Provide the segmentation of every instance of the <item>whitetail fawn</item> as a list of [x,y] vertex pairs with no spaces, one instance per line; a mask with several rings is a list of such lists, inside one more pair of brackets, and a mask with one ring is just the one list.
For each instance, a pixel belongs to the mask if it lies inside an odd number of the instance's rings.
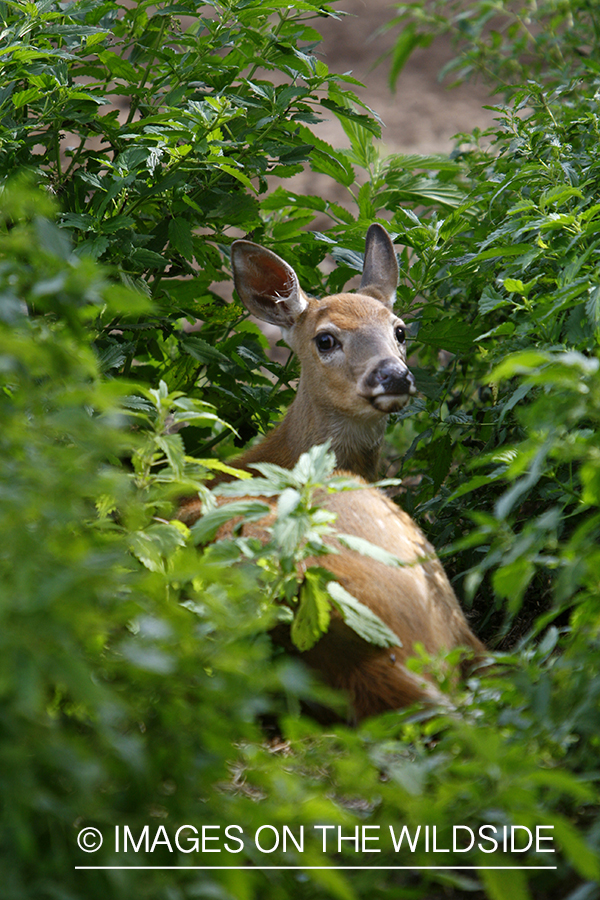
[[[253,315],[278,326],[301,362],[301,375],[296,396],[282,423],[269,433],[265,439],[232,463],[249,471],[256,462],[271,462],[290,469],[311,446],[330,440],[339,468],[369,482],[376,478],[379,453],[388,414],[403,408],[415,391],[414,380],[406,364],[405,324],[392,312],[399,269],[391,240],[384,228],[376,224],[368,229],[362,281],[357,293],[342,293],[319,300],[305,296],[294,270],[274,253],[248,241],[236,241],[231,249],[234,278],[239,297]],[[457,647],[467,647],[478,660],[484,657],[485,648],[470,630],[442,566],[433,549],[411,518],[378,490],[364,484],[364,488],[328,495],[323,505],[338,516],[335,525],[339,532],[359,536],[395,555],[407,565],[396,569],[336,544],[337,551],[319,559],[347,591],[377,614],[398,637],[398,647],[379,648],[360,638],[334,613],[328,630],[312,649],[300,655],[331,685],[348,692],[357,719],[422,700],[437,701],[441,697],[432,683],[405,668],[418,643],[431,655]],[[202,503],[197,499],[184,502],[179,515],[189,525],[199,517]]]

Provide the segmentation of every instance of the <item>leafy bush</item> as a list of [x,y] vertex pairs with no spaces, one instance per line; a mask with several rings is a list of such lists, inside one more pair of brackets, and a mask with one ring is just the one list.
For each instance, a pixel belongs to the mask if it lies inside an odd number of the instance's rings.
[[[476,41],[457,67],[482,59],[509,97],[489,135],[464,136],[452,157],[379,156],[376,120],[352,98],[352,77],[333,75],[313,53],[318,17],[333,14],[328,4],[232,2],[162,6],[79,0],[65,7],[43,0],[26,4],[1,3],[3,78],[0,96],[0,330],[1,406],[0,697],[3,897],[32,897],[427,897],[431,896],[598,898],[598,826],[600,453],[597,83],[595,13],[590,4],[563,5],[540,3],[530,12],[549,28],[525,31],[519,5],[478,3],[431,18],[431,4],[410,4],[415,21],[401,39],[394,65],[421,39],[423,21],[443,30],[468,22]],[[488,643],[504,646],[501,671],[472,678],[446,714],[391,712],[351,730],[341,725],[324,730],[298,712],[302,702],[344,706],[287,657],[273,653],[267,634],[278,614],[270,599],[297,592],[296,561],[317,547],[327,522],[311,502],[331,464],[318,449],[293,473],[264,472],[281,504],[271,543],[218,541],[202,553],[194,545],[217,525],[211,512],[191,531],[171,518],[176,496],[197,491],[214,510],[205,479],[240,444],[265,427],[287,401],[295,364],[269,361],[264,338],[229,294],[228,243],[246,231],[290,260],[308,291],[337,290],[360,268],[365,227],[379,216],[402,244],[400,306],[412,321],[414,368],[421,395],[390,428],[387,463],[406,478],[401,503],[425,524]],[[421,842],[395,850],[389,833],[435,826],[437,848],[451,848],[454,825],[553,827],[556,871],[506,867],[550,865],[544,852],[502,853],[497,871],[482,847],[434,853]],[[349,188],[347,208],[275,185],[307,164]],[[244,845],[170,852],[167,839],[185,824],[221,837],[232,823],[243,828]],[[262,852],[251,838],[262,825],[307,834],[306,847]],[[309,129],[324,109],[341,117],[350,146],[334,151]],[[240,866],[236,869],[80,871],[85,865]],[[101,853],[90,856],[76,846],[78,832],[92,824],[106,836]],[[349,839],[366,826],[367,853],[331,831],[326,839],[313,826],[340,827]],[[375,871],[318,869],[261,871],[261,866],[358,866],[374,865]],[[116,852],[112,835],[127,825],[140,848]],[[513,17],[501,40],[484,28],[491,14]],[[258,724],[275,716],[280,737],[269,744]],[[520,78],[529,64],[537,82],[507,81],[506,59]],[[317,267],[330,248],[339,266],[326,276]],[[306,230],[323,213],[331,224],[323,233]],[[393,867],[455,866],[412,873]],[[315,637],[300,619],[299,641]],[[303,596],[324,588],[308,579]]]
[[594,4],[583,2],[566,3],[561,0],[542,0],[535,2],[477,0],[464,4],[457,0],[418,0],[414,2],[395,4],[396,16],[387,24],[386,29],[402,29],[391,54],[390,84],[393,89],[405,63],[417,46],[430,46],[433,39],[443,35],[449,36],[459,52],[441,71],[442,77],[452,73],[458,83],[478,75],[496,91],[512,95],[517,86],[529,81],[555,86],[569,80],[575,74],[598,71],[593,52],[600,36],[600,21]]

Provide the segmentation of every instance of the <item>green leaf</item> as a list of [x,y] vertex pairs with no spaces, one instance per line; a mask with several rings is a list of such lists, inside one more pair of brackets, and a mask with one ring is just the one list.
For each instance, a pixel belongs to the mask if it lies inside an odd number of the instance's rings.
[[176,217],[169,221],[168,232],[170,241],[173,246],[183,257],[189,261],[193,259],[192,231],[190,222],[186,219],[182,217]]
[[597,882],[600,878],[600,865],[597,854],[587,843],[575,827],[565,818],[556,816],[551,818],[554,829],[553,835],[558,845],[578,873],[583,877]]
[[[376,137],[380,137],[381,133],[380,125],[369,115],[356,113],[351,107],[343,105],[335,101],[345,99],[332,92],[332,96],[336,96],[335,100],[327,98],[321,101],[322,106],[332,111],[339,118],[342,126],[347,119],[358,124],[359,124],[370,132]],[[358,98],[353,94],[355,102]]]
[[474,340],[477,342],[483,341],[492,337],[496,337],[513,334],[515,330],[515,326],[513,322],[503,322],[494,328],[482,334],[479,334]]
[[437,400],[443,395],[443,389],[435,375],[428,370],[415,366],[411,365],[411,371],[415,379],[415,382],[418,392],[425,395],[428,399]]
[[369,643],[382,647],[402,647],[402,642],[385,624],[375,613],[350,594],[342,585],[335,581],[330,581],[327,585],[327,590],[332,601],[346,623],[353,631]]
[[595,285],[588,289],[588,299],[585,304],[585,310],[587,318],[593,329],[600,329],[600,285]]
[[451,436],[447,433],[432,442],[433,456],[433,462],[431,466],[430,473],[433,480],[434,491],[437,491],[449,473],[453,457],[453,448]]
[[282,492],[278,500],[277,509],[277,514],[280,519],[293,514],[301,503],[302,497],[300,493],[297,489],[289,487]]
[[36,86],[22,91],[14,92],[12,95],[12,102],[15,108],[19,109],[37,99],[40,97],[40,91]]
[[232,519],[239,517],[248,522],[260,520],[272,512],[271,507],[264,502],[249,500],[240,501],[227,503],[203,515],[190,529],[193,540],[195,544],[205,543],[212,540],[221,526]]
[[499,519],[504,519],[510,514],[516,503],[536,485],[543,473],[546,458],[550,450],[551,440],[547,438],[536,453],[529,468],[529,472],[523,477],[514,482],[510,488],[502,495],[495,505],[495,513]]
[[549,362],[549,357],[547,353],[533,349],[522,352],[513,354],[501,362],[492,372],[487,379],[488,383],[496,383],[518,375],[528,374],[539,367]]
[[242,169],[238,168],[232,164],[219,159],[217,164],[218,168],[232,176],[239,181],[246,187],[254,193],[259,193],[256,187]]
[[227,370],[231,369],[232,363],[228,356],[218,350],[203,339],[195,335],[186,335],[180,335],[179,342],[183,350],[199,362],[207,365],[213,363],[218,363]]
[[417,31],[416,25],[412,24],[405,25],[397,39],[392,52],[392,59],[389,76],[389,85],[391,92],[395,91],[398,77],[413,51],[420,46],[426,47],[430,45],[433,38],[434,37]]
[[524,594],[535,573],[535,566],[524,556],[501,567],[494,572],[492,580],[494,590],[497,596],[509,601],[509,608],[512,613],[516,613],[520,608]]
[[480,314],[485,314],[500,307],[508,304],[507,299],[492,286],[487,286],[482,292],[479,301],[478,306]]
[[139,78],[137,69],[127,60],[119,56],[112,49],[98,52],[98,58],[108,69],[112,76],[121,79],[126,82],[135,84]]
[[444,319],[438,322],[427,322],[421,325],[418,334],[418,340],[435,348],[447,350],[458,355],[464,354],[468,352],[476,339],[477,333],[474,327],[455,319]]
[[157,446],[161,448],[165,454],[173,471],[174,477],[181,481],[184,476],[185,450],[182,438],[180,434],[167,434],[156,437]]
[[299,600],[299,606],[294,615],[291,630],[291,639],[295,646],[301,651],[309,650],[327,630],[330,620],[330,610],[331,602],[325,586],[326,582],[324,575],[330,578],[330,573],[312,566],[306,572],[300,589]]
[[342,545],[363,555],[371,558],[385,565],[397,568],[412,564],[404,562],[394,555],[375,544],[361,537],[354,535],[336,532],[336,539]]
[[164,258],[163,256],[153,251],[143,248],[136,248],[131,255],[132,261],[138,266],[144,269],[147,268],[152,270],[157,269],[163,269],[169,265],[169,260]]
[[523,871],[509,868],[495,869],[482,867],[479,871],[489,900],[531,900],[526,876]]
[[500,259],[508,257],[516,257],[524,255],[532,250],[531,244],[522,243],[520,244],[506,245],[479,252],[469,259],[470,263],[496,259]]
[[344,158],[341,154],[335,155],[325,153],[318,149],[315,149],[310,160],[311,169],[316,172],[328,175],[337,182],[347,187],[353,184],[355,180],[355,174],[353,169]]
[[292,475],[298,485],[303,485],[308,483],[319,484],[325,481],[334,471],[336,464],[336,459],[330,445],[330,440],[324,443],[315,445],[308,451],[300,456],[292,471]]
[[504,281],[504,286],[507,291],[513,293],[517,293],[523,296],[527,296],[528,292],[524,284],[521,280],[512,278],[506,278]]
[[139,531],[132,534],[130,540],[130,548],[132,553],[145,567],[154,572],[165,572],[165,561],[180,547],[185,546],[185,537],[178,525],[166,524],[155,524],[150,526],[144,531]]
[[539,199],[540,208],[543,209],[551,205],[560,206],[574,197],[584,200],[584,196],[581,190],[575,187],[563,185],[558,185],[542,193]]

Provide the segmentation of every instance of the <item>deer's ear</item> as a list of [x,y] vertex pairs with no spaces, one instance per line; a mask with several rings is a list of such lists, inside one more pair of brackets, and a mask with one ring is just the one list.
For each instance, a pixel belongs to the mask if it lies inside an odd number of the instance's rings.
[[242,302],[251,313],[261,319],[285,329],[292,327],[301,313],[307,308],[308,302],[301,288],[295,271],[283,260],[274,253],[251,242],[243,240],[233,242],[231,254],[235,288]]
[[358,292],[374,297],[392,310],[395,301],[398,278],[398,265],[393,244],[386,230],[379,223],[374,223],[369,227],[366,237],[365,253],[362,279]]

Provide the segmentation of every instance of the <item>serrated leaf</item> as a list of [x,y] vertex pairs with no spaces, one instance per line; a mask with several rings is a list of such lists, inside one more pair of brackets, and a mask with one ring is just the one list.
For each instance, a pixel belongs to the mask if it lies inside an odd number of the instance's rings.
[[428,371],[411,365],[411,371],[415,379],[415,382],[418,392],[422,394],[429,399],[433,400],[437,400],[443,395],[443,388],[439,383],[435,375]]
[[[217,496],[230,497],[252,496],[257,497],[263,496],[270,497],[280,493],[284,489],[289,486],[289,470],[281,470],[288,476],[284,483],[284,477],[277,474],[268,473],[268,476],[263,478],[253,477],[241,484],[236,482],[224,483],[215,488],[214,492]],[[257,463],[252,465],[252,470],[257,469],[259,472],[269,464],[263,464]]]
[[499,382],[512,377],[516,375],[527,374],[550,361],[549,355],[541,351],[533,350],[528,350],[522,352],[513,354],[501,362],[486,379],[487,383]]
[[342,585],[335,581],[330,581],[327,585],[327,590],[335,606],[338,610],[346,624],[358,635],[369,643],[382,647],[402,647],[402,642],[374,612],[350,594]]
[[195,544],[205,543],[213,539],[220,527],[233,518],[242,517],[248,522],[260,520],[271,512],[271,507],[263,502],[252,500],[245,500],[225,504],[203,515],[190,529],[193,540]]
[[336,247],[332,249],[331,254],[334,259],[338,264],[341,263],[358,272],[362,272],[364,267],[364,255],[360,253],[341,247]]
[[[339,119],[343,128],[347,120],[355,122],[361,125],[377,138],[381,137],[381,128],[378,122],[370,116],[365,114],[356,113],[351,107],[347,107],[328,98],[323,98],[321,102],[322,106],[332,111]],[[332,95],[336,92],[331,91]]]
[[318,173],[324,174],[329,176],[337,182],[347,187],[351,186],[355,180],[355,174],[353,169],[341,155],[335,156],[331,155],[315,150],[311,156],[310,161],[310,165],[312,170]]
[[230,368],[232,364],[228,356],[227,356],[198,336],[185,334],[180,336],[179,342],[183,350],[199,362],[205,364],[214,363],[218,363],[226,369]]
[[12,95],[12,102],[15,108],[20,108],[30,103],[36,99],[41,98],[41,93],[38,87],[33,87],[22,91],[14,92]]
[[119,56],[113,51],[106,50],[98,53],[98,57],[106,66],[113,77],[122,79],[129,84],[135,84],[139,79],[138,73],[135,67],[127,60]]
[[497,308],[509,304],[506,298],[492,286],[487,286],[482,292],[478,304],[479,311],[481,314],[485,314]]
[[438,322],[425,322],[419,330],[418,340],[433,347],[446,350],[459,355],[466,352],[472,347],[477,335],[476,331],[472,326],[454,319],[445,319]]
[[297,489],[291,487],[284,490],[279,497],[277,505],[277,514],[279,518],[282,518],[291,515],[298,507],[302,499],[301,495]]
[[127,354],[133,350],[135,346],[133,343],[120,344],[114,343],[103,349],[98,355],[100,367],[102,372],[107,372],[111,369],[117,369],[121,367],[127,358]]
[[219,168],[232,176],[243,184],[243,185],[254,193],[258,192],[257,188],[243,171],[231,164],[220,159],[217,164],[218,168]]
[[574,197],[584,200],[584,196],[579,188],[564,185],[560,185],[551,188],[541,194],[539,200],[540,208],[543,209],[549,205],[554,205],[559,206],[563,204],[568,200]]
[[494,328],[482,334],[478,335],[475,339],[476,343],[487,339],[491,337],[495,337],[505,335],[509,335],[513,333],[515,329],[515,326],[513,322],[504,322]]
[[[535,249],[529,244],[524,243],[520,244],[506,245],[484,250],[469,258],[468,262],[472,263],[492,259],[508,257],[516,257],[525,255]],[[457,261],[462,263],[462,260]]]
[[512,278],[506,278],[504,281],[504,286],[506,290],[512,293],[517,293],[523,296],[525,296],[527,292],[524,284],[521,280]]
[[321,569],[309,569],[305,572],[305,577],[300,589],[299,600],[299,607],[295,613],[290,633],[292,641],[297,648],[301,651],[309,650],[327,630],[330,620],[331,602],[325,586],[325,581]]
[[185,546],[186,540],[180,528],[174,525],[160,523],[149,526],[146,530],[133,533],[130,540],[130,549],[132,553],[145,567],[154,572],[164,572],[165,566],[165,559],[172,555],[178,547]]
[[231,475],[237,479],[243,480],[252,478],[250,473],[236,468],[214,458],[193,458],[192,461],[212,471],[222,472]]
[[290,486],[295,487],[300,486],[290,470],[276,464],[263,462],[264,463],[253,463],[252,468],[261,473],[265,477],[262,479],[255,479],[256,484],[259,489],[263,487],[268,487],[272,490],[279,492]]
[[169,263],[169,261],[156,252],[143,248],[136,248],[131,255],[132,261],[143,268],[154,269],[161,269],[166,267]]
[[430,469],[430,474],[433,480],[434,491],[437,491],[450,471],[453,456],[452,449],[452,441],[450,435],[446,433],[434,441],[432,445],[433,449],[433,460]]
[[181,435],[177,434],[169,434],[161,435],[156,438],[157,445],[162,449],[167,458],[175,476],[178,480],[182,480],[184,476],[185,453],[185,449]]
[[596,285],[588,289],[588,299],[585,304],[585,310],[587,318],[592,328],[596,329],[600,328],[600,285]]
[[336,458],[330,446],[330,440],[322,444],[315,445],[308,451],[302,454],[292,470],[292,475],[296,482],[301,485],[309,483],[321,483],[333,473],[336,465]]
[[169,221],[168,231],[169,239],[175,250],[181,254],[186,260],[191,261],[193,257],[192,232],[190,222],[185,218],[178,216]]
[[367,556],[383,564],[397,568],[411,564],[402,561],[398,557],[375,544],[361,537],[354,535],[342,533],[336,533],[336,539],[344,546],[359,553],[364,556]]

